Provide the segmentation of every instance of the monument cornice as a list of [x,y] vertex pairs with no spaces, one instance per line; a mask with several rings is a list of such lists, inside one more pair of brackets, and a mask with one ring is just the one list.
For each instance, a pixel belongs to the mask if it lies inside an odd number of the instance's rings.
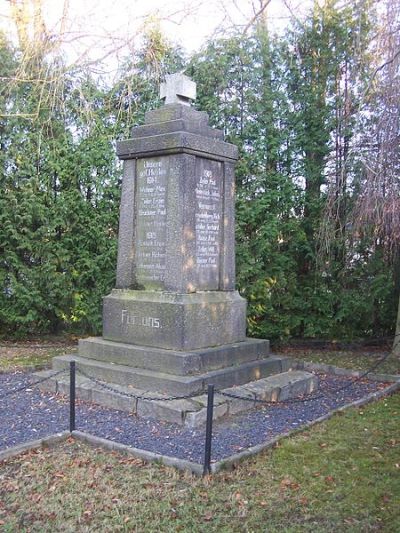
[[120,159],[125,160],[145,157],[185,153],[220,161],[228,161],[235,162],[238,158],[238,150],[237,146],[217,139],[189,132],[182,131],[128,139],[117,143],[117,154]]

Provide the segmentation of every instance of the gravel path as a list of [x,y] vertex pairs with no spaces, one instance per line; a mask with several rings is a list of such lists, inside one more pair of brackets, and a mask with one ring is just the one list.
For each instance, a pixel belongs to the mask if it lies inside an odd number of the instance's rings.
[[[212,451],[213,460],[219,460],[252,446],[259,444],[289,430],[299,427],[327,413],[331,410],[364,397],[368,394],[384,388],[385,384],[366,381],[358,382],[343,391],[332,392],[352,381],[348,377],[319,375],[320,383],[319,393],[327,393],[326,397],[312,401],[297,403],[280,404],[259,408],[214,424]],[[202,463],[205,432],[204,428],[194,430],[149,419],[141,419],[127,413],[106,408],[79,401],[76,411],[76,428],[89,433],[135,447],[166,455]],[[21,373],[0,374],[0,450],[28,441],[44,437],[69,428],[69,409],[68,400],[28,387],[33,379],[31,374]],[[3,393],[21,386],[27,386],[25,391],[1,398]]]

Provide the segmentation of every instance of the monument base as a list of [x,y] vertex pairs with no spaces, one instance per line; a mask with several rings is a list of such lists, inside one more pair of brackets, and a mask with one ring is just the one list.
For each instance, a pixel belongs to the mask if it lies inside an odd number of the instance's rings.
[[[227,346],[179,353],[168,350],[149,348],[112,342],[96,338],[81,341],[78,356],[58,356],[53,359],[53,368],[57,371],[68,367],[70,360],[76,360],[77,368],[98,380],[136,388],[149,393],[155,392],[168,396],[181,396],[204,392],[209,384],[214,384],[216,388],[224,388],[242,384],[286,371],[290,369],[290,359],[286,357],[268,356],[269,341],[251,339]],[[193,361],[197,367],[197,373],[190,372],[189,365]]]
[[246,340],[246,300],[236,291],[204,291],[188,294],[143,290],[114,289],[103,301],[103,339],[142,346],[184,351],[235,343]]
[[269,355],[269,341],[265,340],[249,338],[237,343],[186,351],[172,350],[111,341],[100,337],[91,337],[79,340],[79,356],[93,360],[116,364],[169,374],[175,374],[181,376],[191,376],[216,370],[225,369],[264,359]]
[[[269,355],[269,341],[249,338],[233,344],[187,351],[169,350],[111,341],[100,337],[79,340],[79,354],[59,356],[53,359],[53,370],[68,369],[70,362],[75,360],[77,371],[77,397],[108,407],[123,410],[142,416],[194,427],[201,425],[206,421],[207,385],[213,384],[216,390],[253,400],[277,401],[312,392],[318,387],[318,379],[307,372],[296,370],[296,363],[287,356]],[[217,393],[215,397],[214,419],[235,414],[258,406],[256,402],[229,397]],[[69,372],[42,383],[42,389],[65,394],[69,391]],[[50,375],[53,371],[44,371],[36,375],[41,378]],[[185,397],[170,400],[169,397]]]
[[[99,384],[95,384],[92,380],[78,373],[76,384],[76,393],[78,398],[111,408],[126,411],[141,417],[149,417],[194,428],[205,424],[207,413],[207,394],[201,394],[185,399],[165,400],[163,394],[152,393],[130,386],[113,383],[109,383],[109,387],[105,388]],[[302,395],[310,394],[318,388],[318,379],[315,375],[299,370],[289,370],[289,371],[274,375],[241,385],[222,389],[227,396],[216,393],[214,400],[214,407],[213,418],[217,419],[240,413],[261,405],[256,400],[262,400],[271,402],[282,401]],[[69,380],[67,376],[59,376],[46,381],[40,385],[41,389],[56,393],[69,394]],[[70,360],[77,359],[73,356],[67,356],[56,365],[63,366]],[[51,374],[51,371],[37,372],[37,377],[44,378]],[[237,396],[244,399],[235,398],[231,396]],[[78,360],[78,366],[82,363]],[[89,373],[90,369],[85,368]],[[288,364],[287,360],[284,365]]]

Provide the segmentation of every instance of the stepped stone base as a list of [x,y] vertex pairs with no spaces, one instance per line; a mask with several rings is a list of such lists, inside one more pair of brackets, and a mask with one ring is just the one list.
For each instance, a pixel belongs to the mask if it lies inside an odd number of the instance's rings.
[[[166,395],[147,391],[127,385],[108,383],[111,388],[131,396],[124,396],[105,388],[78,374],[76,392],[78,398],[112,408],[130,412],[139,416],[153,418],[191,427],[197,427],[203,425],[206,420],[206,414],[207,396],[203,393],[189,399],[169,400],[160,400]],[[251,399],[252,401],[238,399],[216,393],[214,405],[214,419],[239,413],[260,405],[253,400],[262,400],[274,402],[309,394],[318,388],[318,380],[316,376],[304,371],[292,370],[233,387],[225,388],[222,392]],[[41,389],[62,394],[69,394],[69,377],[64,375],[53,378],[41,384]],[[134,398],[133,396],[145,396],[155,398],[159,397],[160,401]],[[37,372],[37,377],[45,377],[52,374],[52,371]],[[65,362],[75,358],[71,356],[65,356]],[[78,368],[80,363],[77,359]]]
[[68,367],[71,360],[75,360],[78,369],[97,379],[110,383],[116,383],[120,385],[134,387],[142,390],[156,392],[165,395],[181,396],[191,394],[204,392],[209,384],[214,384],[216,388],[225,388],[246,383],[272,375],[291,370],[291,360],[287,357],[270,356],[263,359],[259,359],[234,365],[216,370],[211,370],[193,375],[170,374],[165,371],[154,370],[96,360],[85,357],[64,355],[53,358],[53,369],[57,371]]
[[[215,393],[214,418],[216,419],[250,409],[258,405],[254,400],[278,401],[312,392],[318,385],[317,377],[307,372],[295,370],[296,366],[289,357],[269,355],[269,340],[247,339],[232,344],[184,351],[137,345],[96,337],[79,341],[79,355],[68,355],[58,356],[53,359],[53,370],[36,373],[39,378],[49,376],[54,372],[66,368],[67,372],[41,384],[41,389],[69,395],[69,377],[68,370],[71,360],[76,362],[76,390],[78,398],[112,408],[130,412],[142,417],[148,417],[192,427],[205,424],[207,399],[206,392],[208,384],[213,384],[217,390],[252,400],[239,399]],[[186,396],[190,397],[168,400],[164,398]]]
[[79,353],[81,357],[108,363],[112,363],[132,367],[182,376],[195,375],[259,360],[266,358],[269,354],[269,341],[249,338],[242,342],[207,348],[185,351],[157,348],[107,340],[101,337],[90,337],[79,341]]

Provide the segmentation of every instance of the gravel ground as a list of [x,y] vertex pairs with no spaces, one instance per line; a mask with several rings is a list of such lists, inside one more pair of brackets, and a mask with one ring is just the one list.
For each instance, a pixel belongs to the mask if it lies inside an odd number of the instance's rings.
[[[385,384],[363,380],[342,391],[334,392],[351,381],[348,377],[319,375],[320,388],[317,394],[326,393],[323,398],[299,403],[278,404],[259,408],[214,424],[212,451],[212,460],[220,460],[249,447],[259,444],[289,430],[297,428],[327,413],[331,410],[364,397],[368,394],[384,388]],[[199,463],[203,461],[204,438],[205,432],[204,428],[194,430],[148,419],[141,419],[127,413],[106,408],[78,401],[76,412],[76,429],[138,448]],[[29,374],[20,372],[0,374],[0,450],[28,441],[44,437],[69,428],[69,407],[67,399],[44,393],[30,387],[30,383],[35,379]],[[27,390],[1,398],[3,393],[25,385]]]

